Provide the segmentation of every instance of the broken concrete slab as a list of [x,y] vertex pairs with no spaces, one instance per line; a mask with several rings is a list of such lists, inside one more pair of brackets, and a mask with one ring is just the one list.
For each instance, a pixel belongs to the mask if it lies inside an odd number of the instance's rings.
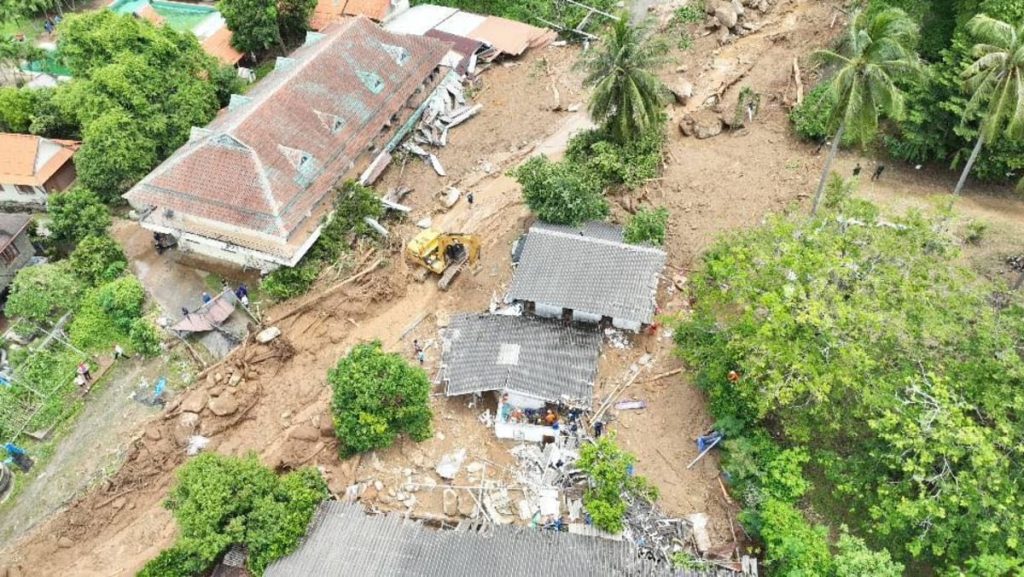
[[261,344],[269,343],[281,335],[281,330],[274,326],[272,326],[260,331],[255,337],[257,342]]
[[455,478],[461,468],[462,464],[466,457],[466,449],[461,449],[454,452],[443,455],[441,459],[435,467],[435,471],[441,478],[451,480]]
[[443,496],[442,509],[444,514],[448,516],[454,516],[459,513],[459,509],[458,505],[459,497],[455,490],[447,488],[443,491],[442,498]]
[[445,170],[443,166],[440,162],[436,155],[432,154],[428,154],[428,159],[431,166],[438,175],[443,177],[448,175]]

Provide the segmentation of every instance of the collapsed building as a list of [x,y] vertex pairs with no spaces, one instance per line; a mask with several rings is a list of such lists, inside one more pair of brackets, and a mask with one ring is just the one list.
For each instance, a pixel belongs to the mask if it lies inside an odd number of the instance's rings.
[[639,332],[654,321],[658,283],[667,258],[665,251],[651,246],[626,244],[619,227],[604,223],[592,222],[578,228],[542,223],[535,223],[517,245],[513,259],[517,265],[506,300],[511,303],[521,303],[527,313],[546,318],[559,318],[565,321],[602,324]]
[[278,58],[274,71],[244,95],[232,95],[230,106],[206,127],[193,129],[191,139],[124,195],[141,217],[140,224],[151,232],[174,235],[180,248],[216,259],[262,270],[295,265],[318,238],[323,220],[332,208],[333,192],[338,182],[358,176],[358,170],[396,141],[422,111],[421,105],[441,81],[440,65],[450,46],[432,38],[390,34],[363,16],[327,26],[322,33],[309,33],[306,44],[287,57]]
[[596,331],[564,326],[556,321],[509,315],[468,314],[453,317],[443,336],[441,379],[447,396],[456,396],[492,392],[497,395],[497,408],[494,420],[495,432],[498,437],[538,442],[554,439],[557,433],[543,418],[548,404],[590,409],[602,336]]
[[437,530],[398,515],[367,515],[360,505],[331,501],[321,504],[302,543],[294,553],[271,564],[265,572],[266,577],[324,577],[340,575],[409,576],[434,577],[480,575],[496,577],[548,574],[585,577],[597,576],[646,577],[734,577],[733,571],[675,569],[642,556],[631,543],[560,532],[467,521],[450,530]]

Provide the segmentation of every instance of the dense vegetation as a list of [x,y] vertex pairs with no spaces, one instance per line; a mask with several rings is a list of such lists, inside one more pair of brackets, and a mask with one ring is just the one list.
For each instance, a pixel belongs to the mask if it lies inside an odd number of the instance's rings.
[[339,440],[339,451],[344,458],[365,451],[385,448],[391,445],[400,434],[408,434],[413,440],[422,441],[432,436],[430,399],[431,383],[422,368],[411,366],[397,354],[383,352],[379,341],[355,346],[328,374],[328,380],[333,390],[332,410],[335,431]]
[[[587,15],[587,10],[566,2],[556,2],[548,0],[413,0],[411,4],[431,4],[458,8],[466,11],[503,17],[540,26],[548,26],[553,23],[569,29],[576,29]],[[590,0],[586,5],[612,14],[618,5],[617,0]],[[583,30],[591,30],[603,21],[600,16],[594,15]],[[577,39],[570,35],[569,39]]]
[[282,267],[272,272],[262,280],[261,287],[271,297],[282,300],[306,293],[312,286],[323,270],[336,264],[342,256],[348,253],[353,238],[371,234],[372,230],[364,221],[365,217],[380,218],[384,211],[376,192],[370,188],[349,180],[336,193],[334,210],[322,227],[319,238],[295,267]]
[[632,244],[643,244],[664,245],[667,230],[669,214],[666,208],[650,209],[643,208],[637,211],[627,222],[623,232],[625,242]]
[[[902,9],[919,25],[920,35],[916,48],[926,65],[926,72],[917,80],[897,77],[897,86],[905,92],[904,113],[897,121],[884,126],[879,136],[887,152],[896,159],[914,163],[939,162],[958,167],[963,166],[978,138],[980,128],[988,112],[989,98],[981,106],[969,107],[969,98],[978,92],[968,86],[965,73],[975,60],[974,45],[982,40],[969,30],[971,19],[981,13],[1019,28],[1024,20],[1024,4],[1016,0],[968,0],[953,2],[946,0],[869,0],[868,14],[874,14],[892,7]],[[1024,167],[1024,138],[1018,135],[1000,138],[986,144],[970,174],[983,181],[1004,182],[1021,177]],[[813,90],[802,106],[794,110],[793,117],[799,135],[819,140],[823,137],[817,128],[833,115],[834,106],[821,106]]]
[[255,456],[240,458],[209,453],[197,456],[178,470],[176,483],[164,505],[173,513],[180,530],[177,542],[148,563],[139,574],[140,577],[193,577],[204,574],[232,545],[240,544],[248,548],[247,569],[259,577],[273,561],[289,554],[298,546],[317,507],[328,495],[327,485],[317,468],[306,468],[278,477],[274,472],[260,464]]
[[283,49],[286,43],[301,41],[308,28],[309,19],[317,3],[317,0],[290,0],[286,1],[268,0],[221,0],[217,5],[233,35],[232,46],[243,53],[265,53],[269,48],[277,46]]
[[718,428],[726,434],[724,470],[745,508],[741,521],[767,544],[766,559],[777,575],[850,575],[854,562],[880,566],[878,575],[895,574],[892,562],[848,539],[836,554],[829,548],[828,530],[808,521],[802,510],[812,506],[833,524],[845,523],[853,534],[922,572],[928,566],[941,575],[1012,575],[1022,570],[1021,539],[1024,528],[1024,480],[1018,471],[1024,432],[1017,415],[1024,406],[1021,388],[1024,309],[1000,287],[957,265],[958,239],[951,238],[938,221],[917,213],[885,218],[871,203],[851,199],[837,180],[830,187],[822,213],[812,219],[771,218],[761,227],[723,239],[707,253],[692,283],[695,310],[675,334],[681,354],[697,372],[698,384],[707,391]]
[[624,518],[629,506],[622,496],[626,494],[633,498],[656,500],[658,495],[657,488],[647,482],[646,478],[633,474],[632,468],[635,464],[635,456],[621,449],[614,441],[614,435],[607,435],[598,439],[593,444],[585,444],[580,451],[580,456],[576,464],[590,478],[590,486],[584,494],[583,503],[595,526],[610,533],[619,533],[624,528]]

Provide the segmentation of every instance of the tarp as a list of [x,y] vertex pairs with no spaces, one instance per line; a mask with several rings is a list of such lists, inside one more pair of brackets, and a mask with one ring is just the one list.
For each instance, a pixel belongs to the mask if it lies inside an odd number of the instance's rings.
[[235,295],[230,291],[224,291],[195,311],[191,312],[172,327],[172,330],[183,332],[205,332],[213,330],[227,319],[235,311]]

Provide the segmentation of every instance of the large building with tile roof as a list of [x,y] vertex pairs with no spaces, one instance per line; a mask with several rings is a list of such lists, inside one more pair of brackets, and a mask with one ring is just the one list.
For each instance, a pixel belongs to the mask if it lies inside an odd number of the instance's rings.
[[63,191],[71,185],[76,178],[73,157],[80,143],[74,141],[49,139],[34,135],[7,133],[0,133],[0,204],[44,207],[49,193]]
[[366,18],[352,18],[328,27],[323,33],[311,33],[305,45],[286,58],[279,58],[274,71],[244,95],[234,95],[228,108],[206,127],[193,129],[192,138],[124,195],[140,215],[143,228],[176,236],[180,247],[214,258],[265,270],[296,264],[319,235],[320,225],[331,208],[335,187],[346,178],[357,175],[389,142],[395,133],[414,113],[440,79],[439,65],[448,50],[448,45],[434,39],[390,34]]

